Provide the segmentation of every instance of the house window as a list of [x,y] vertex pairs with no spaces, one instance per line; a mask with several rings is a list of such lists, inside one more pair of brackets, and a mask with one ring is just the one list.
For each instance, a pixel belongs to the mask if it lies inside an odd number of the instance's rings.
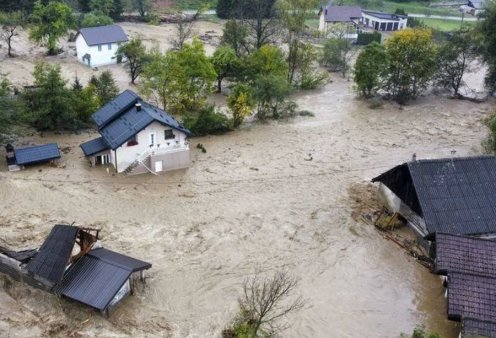
[[137,142],[136,134],[134,137],[128,140],[127,145],[128,146],[133,146],[138,145],[138,140]]
[[112,45],[110,42],[108,45],[108,50],[111,50],[112,49]]
[[156,134],[152,133],[150,135],[150,147],[155,145],[155,135]]
[[102,51],[102,45],[98,45],[98,51]]
[[174,139],[175,137],[175,136],[172,129],[169,129],[164,131],[165,140]]

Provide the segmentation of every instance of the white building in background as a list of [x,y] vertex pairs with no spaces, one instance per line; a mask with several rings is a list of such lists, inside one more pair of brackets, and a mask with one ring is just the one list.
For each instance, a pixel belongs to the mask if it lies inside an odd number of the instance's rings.
[[128,37],[120,25],[112,25],[84,28],[80,29],[76,37],[76,48],[78,61],[91,67],[97,67],[114,64],[122,62],[116,55],[119,45],[128,41]]
[[162,110],[144,101],[132,91],[126,90],[92,115],[93,120],[96,124],[101,137],[88,141],[80,146],[92,165],[101,165],[112,164],[118,173],[135,174],[151,172],[157,173],[185,168],[189,166],[190,161],[188,136],[192,133],[173,117]]
[[401,30],[407,28],[407,23],[408,17],[405,15],[391,14],[387,13],[364,10],[362,10],[361,24],[366,27],[371,28],[377,31],[394,31]]

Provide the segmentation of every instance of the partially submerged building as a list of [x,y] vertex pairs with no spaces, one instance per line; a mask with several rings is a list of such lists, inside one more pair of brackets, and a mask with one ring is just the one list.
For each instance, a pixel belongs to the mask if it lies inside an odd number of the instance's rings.
[[108,316],[117,305],[128,296],[133,293],[134,286],[139,279],[144,281],[145,275],[145,270],[150,269],[152,264],[103,248],[98,240],[99,230],[82,228],[69,225],[55,225],[39,250],[28,250],[17,252],[0,247],[0,272],[6,273],[15,279],[39,288],[87,305],[96,309]]
[[61,157],[58,145],[55,143],[51,143],[49,144],[38,145],[19,148],[16,148],[10,144],[6,145],[6,155],[7,163],[9,171],[17,171],[22,169],[26,166],[49,162],[59,159]]
[[79,62],[91,67],[97,67],[119,63],[123,61],[117,54],[118,49],[120,45],[127,42],[128,38],[121,26],[114,24],[113,25],[99,26],[95,27],[81,28],[78,32],[76,38],[76,47],[77,57]]
[[496,242],[492,240],[442,233],[437,233],[428,237],[433,241],[432,254],[435,263],[434,272],[443,276],[447,290],[448,314],[448,319],[462,323],[461,336],[473,338],[478,337],[496,337]]
[[126,90],[92,115],[92,119],[96,124],[101,137],[87,142],[81,145],[83,152],[92,165],[103,164],[112,164],[118,173],[136,174],[149,172],[156,173],[189,167],[189,143],[187,138],[193,134],[173,117],[161,109],[144,101],[133,91]]
[[399,165],[371,180],[380,183],[380,191],[391,211],[401,214],[417,234],[422,237],[437,232],[485,237],[495,237],[496,233],[496,158],[492,156],[477,156],[473,157],[450,158],[427,160],[417,160]]
[[319,12],[319,30],[325,34],[327,34],[337,25],[341,25],[345,30],[344,37],[350,39],[356,39],[360,30],[359,24],[362,18],[362,9],[358,6],[338,6],[328,5],[326,6],[322,6]]

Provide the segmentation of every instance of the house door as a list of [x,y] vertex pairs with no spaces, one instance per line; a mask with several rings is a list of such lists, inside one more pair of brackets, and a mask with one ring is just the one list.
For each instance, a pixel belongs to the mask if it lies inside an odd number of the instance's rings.
[[163,162],[161,161],[156,161],[155,164],[155,172],[159,172],[163,171]]

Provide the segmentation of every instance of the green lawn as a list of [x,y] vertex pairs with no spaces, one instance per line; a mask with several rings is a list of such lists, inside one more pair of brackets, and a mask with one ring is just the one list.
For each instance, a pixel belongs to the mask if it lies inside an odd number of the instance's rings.
[[375,0],[369,1],[365,4],[363,4],[363,0],[344,0],[344,3],[348,5],[356,5],[360,6],[364,9],[374,10],[388,12],[393,13],[397,9],[403,9],[407,13],[411,13],[431,15],[456,16],[461,16],[457,8],[436,8],[430,7],[424,2],[417,1],[405,2],[398,2],[383,0]]
[[[444,31],[453,31],[459,29],[461,26],[461,21],[447,20],[440,19],[424,18],[420,18],[421,21],[427,26],[437,30]],[[476,23],[471,21],[467,21],[463,24],[472,25]]]

